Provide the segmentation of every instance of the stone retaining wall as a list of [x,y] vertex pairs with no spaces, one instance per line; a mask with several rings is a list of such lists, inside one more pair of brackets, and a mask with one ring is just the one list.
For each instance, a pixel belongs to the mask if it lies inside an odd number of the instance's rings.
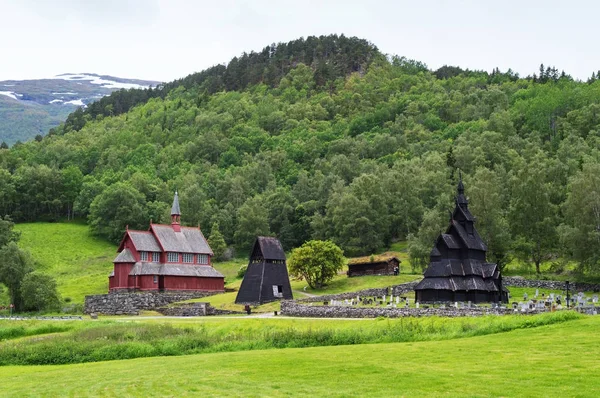
[[[542,288],[556,290],[564,290],[566,285],[564,281],[533,280],[526,279],[521,277],[510,277],[503,277],[503,284],[508,287],[535,288]],[[570,291],[574,292],[585,291],[591,291],[596,292],[600,291],[600,284],[595,284],[572,282],[570,284]]]
[[361,308],[346,306],[322,306],[302,304],[294,301],[281,301],[281,314],[286,316],[303,317],[330,318],[369,318],[386,317],[390,318],[409,317],[439,316],[450,317],[469,317],[489,315],[530,314],[537,314],[546,310],[530,310],[527,312],[516,312],[512,309],[472,308],[459,309],[451,308]]
[[173,305],[171,306],[158,308],[157,311],[166,316],[172,316],[191,317],[213,315],[245,314],[245,312],[219,309],[214,308],[207,302],[196,302],[194,303],[185,303]]
[[101,295],[95,295],[85,296],[84,313],[89,314],[94,313],[108,315],[138,315],[140,310],[155,310],[174,302],[183,301],[195,298],[200,298],[209,296],[223,292],[214,291],[216,292],[142,292],[120,293],[112,293]]
[[381,297],[384,295],[389,295],[391,290],[394,296],[399,296],[414,293],[414,287],[420,282],[418,281],[391,286],[390,288],[377,288],[367,289],[359,291],[336,294],[324,295],[299,299],[298,302],[321,302],[333,300],[340,300],[356,298],[357,296],[364,297]]

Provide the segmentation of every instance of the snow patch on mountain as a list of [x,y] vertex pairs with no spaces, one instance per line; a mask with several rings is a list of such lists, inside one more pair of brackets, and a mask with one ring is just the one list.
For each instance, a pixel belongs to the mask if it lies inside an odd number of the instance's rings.
[[106,88],[120,89],[143,88],[149,87],[138,84],[132,83],[125,83],[102,79],[101,77],[95,75],[87,74],[63,74],[54,77],[54,78],[73,81],[88,81],[89,83],[99,85]]
[[67,104],[70,104],[78,106],[86,106],[82,100],[83,99],[79,99],[77,100],[73,100],[64,102],[65,106]]
[[[9,97],[13,99],[18,100],[17,96],[18,94],[13,93],[15,92],[7,91],[0,91],[0,95],[8,96]],[[18,95],[21,96],[23,95]]]

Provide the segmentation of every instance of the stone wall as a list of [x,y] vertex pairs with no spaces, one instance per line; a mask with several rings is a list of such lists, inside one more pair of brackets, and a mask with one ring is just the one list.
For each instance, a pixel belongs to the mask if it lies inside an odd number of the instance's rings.
[[399,296],[411,294],[414,294],[414,288],[418,283],[420,281],[415,281],[384,288],[377,288],[367,289],[359,291],[336,294],[325,295],[303,298],[296,301],[303,302],[323,302],[333,300],[340,300],[356,298],[357,296],[364,297],[381,297],[384,295],[390,295],[390,289],[394,296]]
[[155,310],[174,302],[189,300],[189,299],[206,297],[223,292],[189,292],[141,292],[119,293],[112,293],[101,295],[95,295],[85,296],[84,313],[89,314],[94,313],[108,315],[137,315],[142,310]]
[[[556,290],[564,290],[566,285],[564,281],[533,280],[526,279],[521,277],[507,277],[503,277],[503,284],[508,287],[535,288],[540,288]],[[600,291],[600,284],[594,284],[571,282],[570,285],[570,291],[574,292],[585,291],[591,291],[596,292]]]
[[[407,296],[414,300],[414,288],[421,280],[402,284],[394,285],[388,288],[377,288],[367,289],[359,291],[317,296],[299,299],[298,302],[322,302],[334,300],[340,300],[356,298],[356,296],[365,297],[381,297],[384,295],[389,295],[390,291],[395,296]],[[539,288],[557,290],[565,290],[565,281],[531,280],[520,277],[503,277],[503,283],[505,287]],[[581,291],[592,291],[596,292],[600,291],[600,284],[574,283],[570,283],[570,291],[575,293]]]
[[498,309],[486,308],[466,308],[462,309],[450,308],[389,308],[385,307],[379,308],[362,308],[346,306],[329,306],[309,305],[291,301],[281,301],[281,314],[286,316],[303,317],[332,318],[369,318],[386,317],[390,318],[409,317],[439,316],[448,317],[468,317],[488,315],[529,314],[534,314],[546,311],[544,310],[530,310],[527,312],[515,312],[512,308],[508,309],[496,308]]
[[214,308],[207,302],[196,302],[194,303],[187,303],[177,304],[166,307],[158,308],[157,311],[166,316],[172,316],[189,317],[213,315],[245,314],[245,312],[219,309]]

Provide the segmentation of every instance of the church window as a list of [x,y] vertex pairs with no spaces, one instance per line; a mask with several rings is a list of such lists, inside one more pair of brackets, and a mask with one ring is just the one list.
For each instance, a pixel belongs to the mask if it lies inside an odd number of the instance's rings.
[[146,262],[148,261],[148,252],[144,251],[141,251],[140,253],[140,257],[141,261]]
[[168,262],[173,263],[175,263],[179,261],[179,253],[169,252],[168,255]]
[[186,263],[193,263],[193,254],[187,253],[183,253],[183,262]]
[[204,264],[204,265],[208,264],[208,255],[204,254],[198,254],[197,257],[197,263],[200,264]]
[[158,277],[159,276],[155,275],[153,277],[153,283],[156,284],[158,283]]
[[152,261],[157,263],[160,262],[160,253],[158,252],[153,252],[152,255]]

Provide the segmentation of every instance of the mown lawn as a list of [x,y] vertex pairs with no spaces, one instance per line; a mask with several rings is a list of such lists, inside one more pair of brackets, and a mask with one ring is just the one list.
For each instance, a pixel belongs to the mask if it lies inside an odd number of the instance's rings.
[[498,334],[441,341],[354,345],[204,354],[187,356],[152,358],[57,366],[4,366],[0,375],[3,396],[29,396],[241,396],[245,397],[286,396],[367,396],[371,397],[414,396],[438,397],[491,396],[520,397],[558,396],[596,397],[600,395],[600,339],[600,317],[586,317],[579,320]]
[[42,271],[54,276],[58,285],[59,292],[63,298],[70,298],[73,303],[83,304],[85,295],[106,293],[108,289],[108,276],[113,267],[112,261],[116,256],[116,246],[91,235],[86,225],[77,223],[27,223],[14,225],[16,230],[21,232],[21,239],[19,245],[30,252]]

